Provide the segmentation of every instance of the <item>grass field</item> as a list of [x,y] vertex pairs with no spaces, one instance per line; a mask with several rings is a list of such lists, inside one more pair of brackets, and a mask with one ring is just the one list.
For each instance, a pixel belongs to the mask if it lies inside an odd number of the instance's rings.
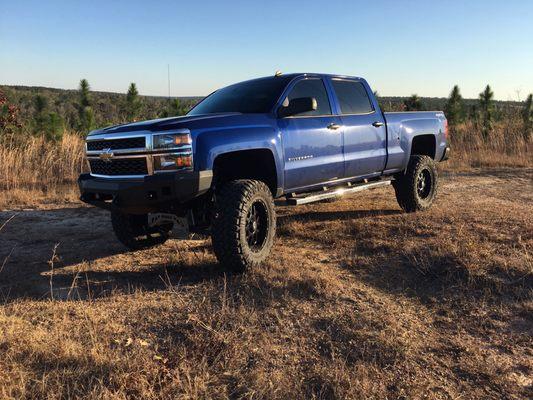
[[270,261],[263,267],[239,276],[225,275],[217,265],[207,240],[173,241],[151,250],[128,252],[114,239],[107,213],[76,202],[74,193],[57,198],[19,198],[27,207],[0,213],[0,248],[0,398],[141,398],[150,399],[163,398],[339,398],[524,399],[533,397],[533,320],[532,316],[533,174],[532,168],[462,169],[444,172],[439,198],[430,212],[402,214],[389,187],[326,203],[279,210],[279,235]]

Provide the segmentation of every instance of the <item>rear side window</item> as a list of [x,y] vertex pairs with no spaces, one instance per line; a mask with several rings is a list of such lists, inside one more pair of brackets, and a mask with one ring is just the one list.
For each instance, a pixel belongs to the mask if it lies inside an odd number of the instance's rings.
[[331,108],[327,93],[322,79],[306,79],[298,82],[296,84],[291,91],[288,96],[289,101],[294,98],[311,97],[315,98],[317,102],[317,110],[298,114],[298,116],[308,116],[331,115]]
[[362,114],[372,112],[373,108],[365,88],[362,83],[354,81],[342,80],[333,80],[332,82],[337,98],[339,102],[342,114]]

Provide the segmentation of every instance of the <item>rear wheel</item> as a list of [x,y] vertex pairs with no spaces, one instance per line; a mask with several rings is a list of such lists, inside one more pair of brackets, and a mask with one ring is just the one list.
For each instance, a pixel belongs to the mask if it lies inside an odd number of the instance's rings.
[[406,172],[396,178],[393,182],[397,200],[400,206],[407,212],[413,212],[428,209],[433,203],[437,193],[438,185],[438,174],[435,162],[432,158],[422,155],[413,155],[410,159]]
[[117,238],[120,242],[130,249],[135,250],[143,249],[155,246],[163,243],[168,239],[171,226],[167,226],[149,227],[147,215],[139,215],[127,214],[114,211],[111,214],[112,227]]
[[242,272],[248,268],[260,265],[269,256],[274,240],[276,228],[276,217],[272,195],[266,184],[260,181],[252,180],[236,180],[223,185],[216,193],[215,210],[212,227],[212,241],[215,254],[220,263],[225,267],[233,271]]

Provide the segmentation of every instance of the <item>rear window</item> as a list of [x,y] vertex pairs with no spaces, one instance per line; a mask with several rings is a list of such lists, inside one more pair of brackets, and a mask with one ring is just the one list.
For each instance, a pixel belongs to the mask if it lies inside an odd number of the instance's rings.
[[372,112],[373,108],[365,88],[362,83],[354,81],[344,80],[333,80],[333,85],[337,98],[339,102],[342,114],[363,114]]

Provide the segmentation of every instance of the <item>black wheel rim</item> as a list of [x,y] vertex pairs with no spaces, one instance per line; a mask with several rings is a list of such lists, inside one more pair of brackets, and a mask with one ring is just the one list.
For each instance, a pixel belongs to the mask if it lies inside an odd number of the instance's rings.
[[419,172],[417,178],[416,186],[417,190],[418,197],[422,199],[426,199],[430,195],[432,187],[432,180],[430,171],[428,169],[424,169]]
[[254,201],[248,211],[246,218],[246,241],[251,251],[258,252],[264,247],[268,232],[269,226],[268,221],[269,221],[267,208],[263,202],[259,201]]

